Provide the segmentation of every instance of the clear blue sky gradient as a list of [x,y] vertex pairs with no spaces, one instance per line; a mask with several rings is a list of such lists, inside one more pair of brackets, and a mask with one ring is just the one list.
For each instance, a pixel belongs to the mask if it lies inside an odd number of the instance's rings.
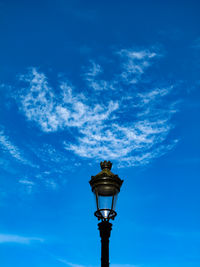
[[7,1],[0,1],[0,204],[0,266],[5,267],[65,267],[93,267],[100,266],[100,239],[97,227],[97,219],[92,215],[95,210],[94,199],[88,182],[91,176],[100,172],[100,160],[111,160],[113,164],[113,172],[118,174],[124,181],[117,205],[118,215],[113,223],[110,245],[110,267],[200,267],[200,214],[199,210],[200,198],[200,90],[200,1],[76,1],[52,0],[44,1]]

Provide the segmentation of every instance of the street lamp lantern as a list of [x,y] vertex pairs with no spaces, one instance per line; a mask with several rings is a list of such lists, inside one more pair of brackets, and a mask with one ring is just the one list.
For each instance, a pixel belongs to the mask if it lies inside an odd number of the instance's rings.
[[105,220],[114,219],[114,218],[117,214],[115,210],[116,204],[117,196],[120,191],[120,188],[123,182],[119,177],[111,172],[112,164],[110,161],[105,161],[100,163],[101,168],[101,172],[96,175],[91,177],[90,184],[92,188],[93,193],[95,194],[97,209],[96,213],[95,211],[95,216],[100,220]]
[[109,267],[109,241],[110,233],[112,228],[112,224],[108,221],[111,219],[113,220],[117,214],[115,210],[117,196],[120,191],[121,186],[123,182],[119,177],[111,172],[112,164],[110,161],[105,161],[100,163],[101,168],[101,172],[96,175],[91,177],[90,183],[92,190],[95,196],[97,208],[95,215],[101,222],[98,224],[100,232],[101,242],[101,267]]

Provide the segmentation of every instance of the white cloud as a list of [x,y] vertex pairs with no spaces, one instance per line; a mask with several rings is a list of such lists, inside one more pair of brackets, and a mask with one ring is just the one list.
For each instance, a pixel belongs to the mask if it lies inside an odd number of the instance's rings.
[[84,76],[88,86],[96,91],[115,90],[119,88],[119,83],[124,83],[129,85],[136,84],[140,79],[145,70],[151,66],[153,59],[159,56],[156,52],[151,52],[148,50],[136,51],[132,49],[122,49],[116,53],[120,59],[120,70],[113,78],[109,80],[104,80],[98,76],[103,73],[103,68],[98,64],[93,61],[90,61],[90,66]]
[[27,244],[31,244],[29,243],[36,241],[41,242],[45,241],[43,239],[34,237],[25,237],[17,235],[0,234],[0,243],[10,243]]
[[29,180],[24,179],[20,179],[19,182],[19,183],[30,186],[34,185],[34,182],[33,182]]
[[82,127],[88,123],[94,123],[108,119],[110,116],[110,114],[118,108],[118,102],[109,101],[107,105],[98,105],[100,104],[89,105],[82,99],[83,97],[82,95],[78,95],[74,96],[72,89],[67,83],[62,83],[60,87],[62,91],[62,98],[60,103],[51,89],[48,84],[45,75],[37,72],[34,68],[31,73],[24,79],[30,83],[29,92],[21,97],[21,102],[23,111],[28,119],[34,121],[40,125],[41,129],[45,132],[52,132],[56,131],[65,127]]
[[118,52],[118,54],[121,58],[122,62],[122,70],[121,77],[122,81],[128,84],[133,84],[137,83],[141,76],[148,67],[150,67],[152,59],[158,56],[155,52],[151,52],[148,50],[136,51],[132,49],[123,49]]
[[94,77],[98,75],[103,72],[102,67],[98,64],[91,60],[90,63],[91,64],[89,68],[87,73],[85,73],[85,76],[90,77],[92,77],[90,76]]
[[57,185],[55,181],[51,179],[52,180],[47,180],[46,178],[45,182],[47,187],[48,187],[54,190],[58,189],[58,183]]
[[105,80],[100,77],[99,79],[99,75],[103,73],[103,68],[98,64],[93,61],[90,61],[90,65],[86,72],[84,74],[84,76],[83,76],[87,83],[87,86],[91,88],[95,91],[103,91],[111,89],[109,90],[114,90],[116,81],[110,80],[112,81]]
[[[70,267],[93,267],[90,265],[83,265],[72,263],[66,260],[62,259],[57,259],[58,261]],[[111,267],[139,267],[142,265],[127,264],[110,264]]]
[[87,267],[85,265],[75,264],[67,261],[63,259],[57,259],[58,261],[62,263],[71,267]]
[[19,182],[20,184],[24,186],[25,190],[28,194],[32,193],[33,189],[33,188],[35,185],[36,184],[32,181],[25,178],[24,179],[20,179]]
[[127,264],[110,264],[111,267],[140,267],[141,265]]
[[146,105],[154,101],[156,101],[156,100],[169,94],[173,88],[173,86],[171,86],[167,88],[156,88],[150,91],[143,93],[138,93],[137,95],[140,99],[139,104],[142,105]]
[[21,152],[17,146],[16,146],[10,141],[8,135],[7,137],[2,129],[0,132],[0,146],[2,147],[3,151],[9,153],[13,158],[22,163],[33,167],[39,167],[35,165],[34,165],[29,161],[23,157]]
[[[43,132],[56,132],[59,130],[63,130],[72,137],[73,141],[63,140],[64,148],[83,158],[104,159],[115,160],[119,162],[119,166],[132,166],[148,164],[152,159],[160,156],[173,147],[174,141],[167,141],[168,135],[174,126],[171,123],[171,117],[177,110],[175,102],[165,99],[173,92],[174,86],[170,85],[164,87],[158,86],[152,89],[149,85],[143,90],[136,87],[132,88],[133,80],[138,82],[145,71],[152,63],[153,59],[158,56],[156,53],[146,50],[138,51],[123,49],[117,54],[121,59],[121,71],[119,75],[113,74],[113,79],[105,81],[108,84],[116,84],[119,90],[95,91],[79,91],[69,83],[62,82],[57,93],[49,86],[46,76],[35,69],[31,70],[28,75],[21,76],[21,80],[28,83],[28,87],[24,89],[20,99],[21,110],[29,120],[35,122]],[[102,72],[102,67],[92,61],[92,65],[85,77],[90,82],[97,82],[99,87],[102,80],[95,80]]]
[[5,151],[9,152],[11,156],[18,160],[22,162],[24,162],[24,160],[18,148],[11,143],[8,139],[8,138],[4,133],[3,131],[0,131],[0,144]]

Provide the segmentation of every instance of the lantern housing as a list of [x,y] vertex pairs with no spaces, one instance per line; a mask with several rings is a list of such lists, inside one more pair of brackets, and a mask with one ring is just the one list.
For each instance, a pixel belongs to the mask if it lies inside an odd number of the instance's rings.
[[119,177],[111,172],[112,164],[110,161],[105,161],[100,163],[100,164],[102,171],[95,176],[92,176],[90,182],[91,187],[96,199],[97,211],[95,212],[95,216],[99,219],[108,221],[110,219],[114,219],[114,218],[117,214],[115,210],[116,206],[117,196],[120,191],[120,188],[123,182]]

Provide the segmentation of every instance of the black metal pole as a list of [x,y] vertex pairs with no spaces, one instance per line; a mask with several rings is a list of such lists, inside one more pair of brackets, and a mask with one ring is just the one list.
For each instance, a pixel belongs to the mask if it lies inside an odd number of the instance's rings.
[[101,241],[101,267],[109,267],[109,239],[112,227],[112,224],[107,221],[102,221],[102,222],[98,224],[100,233]]

